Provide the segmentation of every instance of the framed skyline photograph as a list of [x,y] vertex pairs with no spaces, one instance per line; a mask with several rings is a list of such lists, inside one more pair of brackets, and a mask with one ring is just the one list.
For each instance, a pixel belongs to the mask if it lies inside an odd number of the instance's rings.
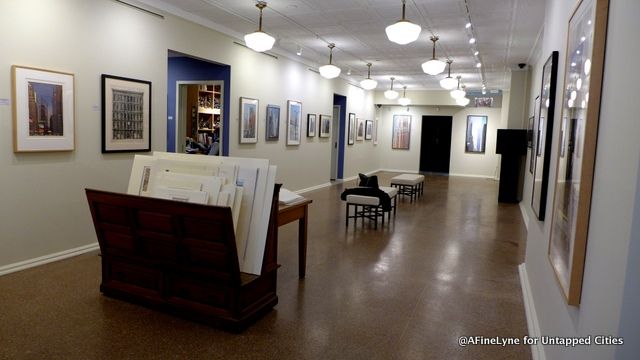
[[465,153],[485,153],[487,125],[488,117],[480,115],[467,115],[467,122],[465,142]]
[[245,97],[240,97],[240,143],[257,143],[258,133],[258,116],[259,100]]
[[411,126],[411,115],[393,115],[392,138],[392,149],[398,149],[409,150],[410,146]]
[[151,82],[104,74],[101,76],[102,84],[102,153],[120,152],[151,151],[151,145],[150,133],[151,125]]
[[279,129],[280,111],[280,107],[276,105],[268,104],[266,110],[265,138],[266,141],[277,141],[279,138]]
[[[566,118],[564,131],[567,135],[558,137],[558,151],[551,223],[551,231],[548,250],[548,256],[563,294],[569,305],[580,305],[587,243],[599,117],[609,0],[581,0],[570,17],[568,26],[564,82],[562,97],[562,119]],[[568,138],[563,143],[563,137]]]
[[361,141],[364,140],[365,124],[363,119],[358,118],[357,121],[356,135],[356,139],[357,141]]
[[307,117],[307,137],[315,137],[316,135],[317,122],[317,118],[316,114],[308,114]]
[[331,136],[332,117],[328,115],[320,115],[320,135],[318,135],[322,138],[327,138]]
[[556,84],[558,61],[558,51],[553,51],[544,65],[543,68],[540,100],[539,104],[540,108],[538,112],[540,117],[539,126],[539,139],[537,145],[539,148],[536,152],[534,164],[532,195],[531,203],[538,220],[543,221],[545,218],[547,193],[550,161],[551,141],[553,133],[555,100],[556,94]]
[[365,140],[372,140],[373,136],[373,121],[371,120],[366,120],[365,123]]
[[355,113],[349,113],[348,124],[348,145],[352,145],[355,143],[356,129],[356,117]]
[[289,100],[287,102],[287,134],[286,145],[299,145],[301,138],[301,119],[302,115],[301,102]]
[[374,123],[373,136],[373,145],[377,145],[378,143],[378,134],[379,124],[379,120],[376,119]]
[[12,65],[12,89],[14,152],[72,151],[75,145],[74,130],[74,75],[69,73]]

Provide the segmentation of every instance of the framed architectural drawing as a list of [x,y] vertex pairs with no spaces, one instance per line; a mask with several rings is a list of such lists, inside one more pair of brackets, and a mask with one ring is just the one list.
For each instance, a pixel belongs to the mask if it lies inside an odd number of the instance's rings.
[[366,120],[365,125],[365,140],[372,140],[373,136],[373,121],[371,120]]
[[301,102],[296,101],[288,100],[287,105],[287,134],[286,145],[299,145],[301,136],[301,119],[302,115]]
[[410,147],[411,125],[411,115],[393,115],[392,138],[392,149],[401,149],[408,150]]
[[280,110],[280,106],[268,104],[266,110],[266,115],[265,138],[266,141],[277,141],[279,138],[279,130]]
[[[557,160],[554,199],[548,255],[563,294],[570,305],[580,305],[588,231],[599,116],[608,11],[608,0],[581,0],[569,19],[565,67],[565,74],[562,100],[562,116],[565,135],[557,137],[560,144]],[[563,137],[568,138],[563,143]]]
[[465,144],[465,153],[485,153],[486,143],[487,122],[488,118],[487,116],[477,115],[467,115],[467,122]]
[[355,143],[356,129],[356,117],[355,113],[349,113],[348,124],[348,145],[352,145]]
[[358,118],[356,124],[357,122],[356,136],[356,140],[359,141],[364,140],[364,136],[365,128],[364,120]]
[[74,151],[74,74],[13,65],[12,70],[12,89],[14,152]]
[[331,136],[332,117],[328,115],[320,115],[320,133],[319,137],[326,138]]
[[257,143],[258,131],[258,113],[259,101],[256,99],[241,97],[240,100],[240,143]]
[[316,135],[316,129],[317,127],[316,122],[317,124],[316,118],[317,118],[316,114],[308,114],[307,119],[307,137],[315,137]]
[[538,220],[543,221],[545,216],[550,160],[551,142],[553,132],[556,89],[556,82],[558,62],[558,51],[553,51],[543,67],[542,81],[539,106],[538,137],[536,155],[534,158],[534,164],[532,196],[531,204]]
[[373,135],[373,145],[377,145],[378,143],[378,136],[379,120],[376,119],[374,124]]
[[151,151],[151,82],[103,74],[101,78],[102,82],[102,153],[118,152]]

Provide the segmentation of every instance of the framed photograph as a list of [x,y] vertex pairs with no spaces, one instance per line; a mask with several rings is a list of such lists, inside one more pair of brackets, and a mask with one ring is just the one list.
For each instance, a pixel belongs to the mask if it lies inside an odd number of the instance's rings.
[[320,137],[325,138],[327,138],[331,136],[332,117],[328,115],[320,115]]
[[151,82],[103,74],[101,77],[102,87],[102,153],[120,152],[151,151]]
[[307,137],[315,137],[316,135],[316,127],[317,129],[316,120],[316,114],[308,114],[307,119]]
[[534,171],[534,166],[536,157],[537,147],[537,142],[539,138],[538,129],[539,107],[540,109],[540,97],[541,96],[537,95],[534,101],[534,111],[532,133],[532,148],[530,153],[529,166],[529,171],[532,175]]
[[[568,141],[559,144],[559,151],[557,159],[555,187],[548,256],[563,294],[569,305],[580,305],[588,232],[597,137],[601,96],[608,10],[608,0],[581,0],[571,15],[568,26],[564,84],[562,98],[562,119],[567,118],[565,132]],[[563,142],[562,135],[556,141]]]
[[476,97],[475,100],[475,107],[492,107],[493,103],[493,98],[491,97]]
[[12,65],[12,89],[14,152],[74,151],[74,74]]
[[378,143],[378,136],[379,120],[376,119],[374,124],[373,135],[373,145],[377,145]]
[[527,146],[528,148],[532,148],[533,146],[533,132],[534,120],[534,116],[530,116],[528,120],[527,137]]
[[355,143],[356,131],[356,117],[355,113],[349,113],[348,124],[348,145],[352,145]]
[[287,134],[286,145],[299,145],[301,136],[301,119],[302,115],[301,102],[296,101],[288,100],[287,105]]
[[241,97],[240,100],[240,143],[257,143],[258,131],[258,113],[259,101],[256,99]]
[[357,119],[357,123],[356,140],[359,141],[365,140],[364,139],[365,125],[364,120],[363,120],[359,118]]
[[365,140],[372,140],[373,136],[373,121],[371,120],[366,120],[365,125]]
[[539,122],[538,128],[539,136],[534,164],[532,196],[531,204],[534,212],[541,222],[545,219],[546,202],[550,162],[551,141],[553,133],[554,119],[554,112],[556,92],[558,57],[558,51],[553,51],[543,67],[540,97]]
[[465,153],[485,153],[487,125],[488,117],[481,115],[467,115],[467,122],[465,144]]
[[277,141],[279,138],[279,130],[280,110],[280,106],[268,104],[266,110],[266,115],[265,138],[266,141]]
[[393,115],[392,138],[392,149],[399,149],[408,150],[410,147],[411,123],[411,115]]

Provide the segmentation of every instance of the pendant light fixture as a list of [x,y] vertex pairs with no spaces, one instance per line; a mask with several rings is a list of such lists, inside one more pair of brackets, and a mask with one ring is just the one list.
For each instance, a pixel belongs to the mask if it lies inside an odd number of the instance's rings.
[[404,86],[403,89],[403,95],[402,97],[398,99],[398,103],[403,106],[406,106],[410,104],[411,103],[411,99],[406,97],[406,90],[407,86]]
[[405,17],[406,0],[402,0],[402,18],[397,22],[391,25],[387,26],[385,30],[388,38],[391,41],[398,44],[403,45],[413,42],[417,39],[421,31],[421,27],[406,20]]
[[263,10],[267,5],[265,1],[258,1],[256,5],[260,10],[259,29],[255,32],[245,35],[244,38],[246,45],[253,50],[258,52],[262,52],[270,50],[273,46],[275,42],[275,38],[262,31]]
[[447,59],[448,69],[448,74],[445,78],[440,80],[440,86],[446,90],[450,90],[454,89],[457,85],[457,80],[451,77],[451,65],[453,61],[449,59],[448,61]]
[[321,76],[327,79],[332,79],[338,77],[341,71],[342,70],[338,67],[332,64],[332,52],[335,45],[334,43],[330,43],[328,46],[330,49],[329,64],[319,67],[319,71]]
[[422,68],[424,72],[430,75],[437,75],[443,72],[446,66],[446,64],[435,57],[435,51],[436,43],[440,38],[436,36],[431,36],[430,40],[433,42],[433,50],[432,59],[422,64]]
[[470,99],[466,97],[464,97],[456,99],[456,103],[460,106],[467,106],[469,104],[470,100]]
[[394,100],[398,98],[399,95],[397,91],[393,90],[393,83],[395,79],[394,77],[391,77],[391,85],[390,90],[385,91],[384,95],[385,97],[386,98],[390,100]]
[[[455,99],[462,98],[466,95],[466,92],[465,91],[460,89],[460,82],[461,76],[459,75],[455,78],[457,78],[457,89],[451,91],[450,93],[451,97]],[[463,88],[464,90],[464,85]]]
[[377,86],[377,81],[370,78],[371,68],[372,64],[371,63],[367,63],[368,70],[368,74],[367,78],[361,81],[360,84],[365,90],[371,90],[376,88]]

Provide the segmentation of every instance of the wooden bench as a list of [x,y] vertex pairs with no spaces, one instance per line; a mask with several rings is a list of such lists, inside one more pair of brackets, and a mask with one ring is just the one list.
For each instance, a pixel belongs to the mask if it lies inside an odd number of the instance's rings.
[[102,260],[102,279],[100,290],[106,295],[165,311],[236,332],[244,330],[248,325],[273,308],[279,302],[276,294],[277,270],[277,204],[279,185],[276,185],[272,204],[261,275],[254,275],[240,272],[230,208],[194,204],[87,189],[86,193],[100,247]]

